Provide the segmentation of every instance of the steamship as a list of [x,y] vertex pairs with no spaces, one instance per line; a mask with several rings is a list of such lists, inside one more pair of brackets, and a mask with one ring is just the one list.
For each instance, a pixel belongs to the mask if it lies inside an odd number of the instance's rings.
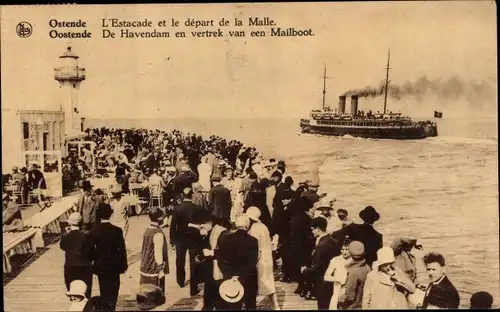
[[349,135],[355,137],[381,139],[397,139],[401,140],[410,139],[421,139],[437,136],[437,123],[429,121],[415,121],[410,118],[399,113],[387,112],[387,92],[389,80],[390,50],[389,52],[386,73],[384,103],[384,108],[383,113],[375,113],[362,111],[358,110],[358,102],[359,96],[355,94],[350,95],[350,112],[346,112],[346,95],[339,96],[338,110],[325,106],[326,82],[326,66],[323,78],[324,82],[323,93],[323,105],[322,109],[311,110],[310,115],[308,119],[301,119],[300,124],[302,133],[307,133],[340,136]]

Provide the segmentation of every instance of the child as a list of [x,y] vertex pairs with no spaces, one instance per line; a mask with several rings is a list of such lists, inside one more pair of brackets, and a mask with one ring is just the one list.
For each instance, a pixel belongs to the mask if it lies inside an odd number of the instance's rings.
[[85,296],[85,292],[87,291],[87,285],[81,280],[73,280],[70,285],[70,289],[66,294],[69,298],[71,301],[71,305],[68,311],[83,311],[88,300]]

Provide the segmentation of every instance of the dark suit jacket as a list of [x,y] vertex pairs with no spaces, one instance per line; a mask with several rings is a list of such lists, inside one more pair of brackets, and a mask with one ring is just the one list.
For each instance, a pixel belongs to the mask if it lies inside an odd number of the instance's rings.
[[257,239],[248,234],[246,230],[237,230],[236,232],[221,236],[219,239],[219,247],[215,254],[215,258],[218,260],[218,264],[225,280],[229,279],[234,276],[238,276],[243,286],[247,281],[251,281],[257,274],[257,264],[259,253]]
[[230,218],[230,214],[232,203],[230,190],[225,187],[221,185],[217,185],[210,190],[208,198],[209,209],[213,215],[219,218],[228,219]]
[[450,281],[446,275],[441,282],[436,285],[432,286],[428,294],[424,299],[423,304],[423,309],[427,308],[429,304],[440,308],[447,309],[458,309],[460,302],[460,298],[457,290]]
[[370,225],[365,223],[363,224],[355,224],[353,223],[338,231],[331,234],[341,245],[344,240],[346,235],[349,235],[350,240],[353,241],[355,240],[363,243],[365,248],[366,261],[370,268],[372,264],[377,258],[377,250],[383,247],[383,236],[378,232]]
[[92,255],[93,245],[88,235],[80,230],[73,230],[68,233],[62,235],[60,242],[60,247],[65,253],[65,262],[64,266],[67,268],[90,268],[92,264]]
[[188,226],[189,223],[193,223],[194,217],[195,215],[200,213],[204,209],[200,206],[195,204],[189,200],[184,200],[183,202],[175,207],[173,212],[172,217],[170,229],[170,236],[171,244],[184,243],[190,245],[194,244],[199,238],[199,231],[196,229]]
[[92,243],[93,249],[92,257],[94,261],[93,267],[95,273],[113,273],[120,274],[125,272],[128,267],[125,243],[122,229],[107,222],[105,223],[99,223],[92,228],[89,234],[90,242]]
[[283,201],[287,197],[289,186],[284,183],[280,183],[276,188],[276,192],[273,201],[273,216],[272,214],[273,226],[274,232],[282,236],[286,236],[289,231],[288,223],[285,214],[284,206]]
[[331,235],[327,234],[320,239],[318,243],[315,247],[312,260],[312,264],[311,268],[306,269],[313,272],[312,273],[315,278],[318,282],[323,280],[324,275],[327,269],[332,258],[339,255],[338,248],[338,243]]
[[291,218],[289,233],[290,254],[294,255],[292,261],[296,261],[298,266],[306,266],[310,264],[311,260],[311,256],[314,246],[314,242],[315,242],[310,229],[310,223],[311,219],[306,212],[301,211],[293,214]]

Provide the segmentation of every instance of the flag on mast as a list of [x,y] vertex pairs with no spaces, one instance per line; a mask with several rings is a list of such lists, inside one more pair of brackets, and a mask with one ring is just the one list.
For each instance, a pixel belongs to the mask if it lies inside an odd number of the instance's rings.
[[442,118],[443,114],[442,112],[434,111],[434,118]]

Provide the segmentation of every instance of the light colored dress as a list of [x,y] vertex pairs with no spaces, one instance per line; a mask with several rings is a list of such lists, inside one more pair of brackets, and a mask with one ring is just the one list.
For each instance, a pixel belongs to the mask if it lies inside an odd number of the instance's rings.
[[207,163],[202,162],[197,166],[199,177],[199,182],[203,188],[204,191],[208,192],[211,188],[210,178],[212,173],[212,169],[210,165]]
[[347,270],[345,266],[349,263],[350,259],[346,259],[342,256],[337,256],[332,259],[326,271],[324,276],[324,280],[329,282],[333,282],[334,287],[333,290],[333,294],[329,306],[329,310],[338,310],[338,302],[341,292],[345,292],[345,289],[341,286],[344,286],[347,280]]
[[242,214],[243,214],[243,193],[239,191],[241,191],[243,179],[241,178],[235,178],[232,184],[231,194],[233,205],[231,209],[230,216],[230,218],[231,222],[235,222],[236,218]]
[[272,253],[273,247],[269,231],[265,225],[261,222],[257,222],[252,225],[248,233],[258,240],[259,252],[259,257],[257,265],[258,277],[258,294],[264,296],[270,295],[276,292],[273,270],[273,262]]
[[128,230],[129,224],[129,220],[128,213],[130,210],[130,205],[128,201],[123,197],[121,197],[120,200],[112,199],[110,205],[113,210],[113,214],[112,214],[110,222],[116,226],[120,227],[122,229],[124,238],[126,237]]

